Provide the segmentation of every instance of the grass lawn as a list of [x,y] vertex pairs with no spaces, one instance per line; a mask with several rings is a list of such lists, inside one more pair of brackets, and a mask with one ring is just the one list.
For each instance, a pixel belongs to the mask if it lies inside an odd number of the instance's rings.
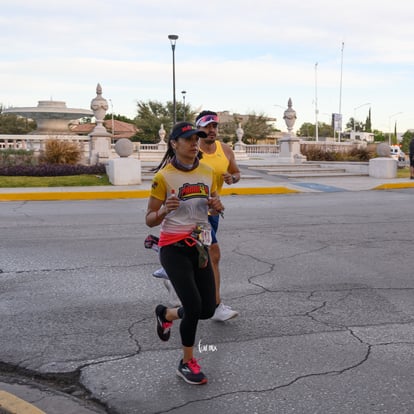
[[409,178],[410,176],[410,171],[409,167],[404,167],[406,168],[397,168],[397,178]]
[[[110,184],[107,174],[101,175],[85,175],[69,176],[47,177],[37,177],[15,176],[0,176],[0,188],[9,188],[32,187],[56,187],[79,186],[99,186],[112,185]],[[397,178],[410,178],[410,171],[408,167],[397,169]]]
[[68,176],[46,177],[37,177],[15,176],[0,176],[0,188],[9,188],[32,187],[55,187],[78,186],[97,186],[112,185],[110,184],[107,174],[101,175],[86,175]]

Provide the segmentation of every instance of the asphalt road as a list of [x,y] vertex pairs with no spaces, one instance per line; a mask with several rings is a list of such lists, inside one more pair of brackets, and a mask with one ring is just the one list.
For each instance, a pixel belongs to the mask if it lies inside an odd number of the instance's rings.
[[[222,296],[225,302],[240,312],[240,317],[225,323],[201,321],[197,338],[207,352],[195,351],[210,382],[202,387],[189,386],[174,374],[181,354],[178,325],[174,324],[171,340],[163,344],[156,335],[153,312],[156,304],[168,301],[164,286],[150,274],[158,265],[157,254],[144,249],[143,240],[152,231],[144,225],[145,199],[91,201],[15,202],[0,203],[0,382],[6,385],[28,385],[43,396],[31,396],[34,404],[49,414],[104,412],[121,414],[176,413],[412,413],[414,408],[414,286],[412,249],[414,229],[414,188],[388,191],[370,191],[258,196],[229,196],[224,198],[226,209],[219,233],[222,252]],[[43,398],[45,393],[58,395],[84,407],[85,411],[53,406],[52,399]]]

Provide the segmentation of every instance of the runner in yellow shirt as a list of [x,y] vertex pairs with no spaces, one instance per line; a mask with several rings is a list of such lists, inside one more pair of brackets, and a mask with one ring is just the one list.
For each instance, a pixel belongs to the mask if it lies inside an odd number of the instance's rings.
[[[206,133],[206,137],[200,139],[200,149],[203,154],[200,163],[208,165],[214,170],[217,186],[217,192],[219,195],[224,184],[231,185],[240,181],[240,171],[236,162],[234,153],[230,146],[217,140],[219,119],[217,113],[212,111],[203,111],[196,117],[196,127],[200,130]],[[209,220],[212,230],[212,243],[209,249],[210,258],[214,273],[216,288],[216,309],[214,314],[212,320],[223,322],[238,316],[238,312],[232,309],[221,301],[220,290],[220,275],[219,264],[221,256],[220,250],[216,235],[218,229],[219,219],[218,215],[209,215]],[[180,302],[175,292],[164,268],[160,268],[153,272],[154,277],[163,279],[165,286],[169,292],[170,296],[170,303],[174,306],[179,306]]]
[[[230,146],[224,143],[220,142],[217,138],[219,119],[217,113],[212,111],[203,111],[196,117],[196,127],[207,134],[207,138],[200,138],[200,149],[204,155],[199,162],[209,165],[214,171],[216,177],[217,187],[217,192],[219,195],[224,184],[231,185],[240,181],[240,171],[236,162],[234,153]],[[212,242],[209,251],[214,273],[216,286],[216,311],[211,319],[218,321],[224,321],[236,317],[239,313],[223,303],[220,296],[220,276],[219,263],[221,255],[219,245],[216,236],[219,223],[219,215],[213,216],[209,215],[209,219],[212,229]]]
[[161,262],[183,306],[177,307],[169,307],[159,304],[155,309],[158,337],[165,342],[169,340],[173,320],[180,320],[180,332],[183,351],[183,356],[178,365],[177,374],[190,384],[205,384],[207,379],[194,356],[194,343],[199,320],[211,318],[215,311],[215,281],[211,262],[209,258],[208,247],[211,242],[211,231],[207,215],[217,215],[225,209],[216,193],[216,182],[213,170],[208,166],[199,162],[199,138],[207,135],[202,131],[194,128],[191,123],[182,122],[175,125],[169,137],[167,151],[153,178],[146,216],[146,224],[150,227],[161,225],[159,241]]

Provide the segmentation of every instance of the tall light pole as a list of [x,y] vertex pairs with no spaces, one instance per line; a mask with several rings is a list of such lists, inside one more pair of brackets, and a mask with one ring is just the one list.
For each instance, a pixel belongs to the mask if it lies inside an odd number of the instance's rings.
[[341,54],[341,58],[340,77],[340,83],[339,102],[339,111],[338,113],[341,120],[341,124],[340,129],[338,132],[338,142],[342,141],[341,140],[342,124],[341,105],[342,107],[342,84],[343,64],[343,58],[344,42],[342,42]]
[[389,121],[388,125],[389,131],[389,145],[391,145],[391,128],[390,124],[391,122],[391,118],[392,118],[399,115],[403,113],[404,112],[398,112],[389,116]]
[[184,89],[182,92],[181,90],[183,101],[183,121],[187,120],[186,119],[186,114],[185,97],[186,92]]
[[364,106],[369,105],[372,103],[368,102],[366,103],[365,103],[354,108],[354,114],[353,131],[355,135],[356,129],[356,110]]
[[317,72],[318,62],[316,62],[315,65],[315,139],[317,143],[318,141],[318,107],[317,88]]
[[175,50],[176,40],[178,39],[178,35],[174,35],[170,34],[172,35],[168,35],[169,40],[170,40],[172,51],[173,74],[173,107],[174,119],[173,117],[174,125],[177,121],[176,110],[176,103],[175,82]]

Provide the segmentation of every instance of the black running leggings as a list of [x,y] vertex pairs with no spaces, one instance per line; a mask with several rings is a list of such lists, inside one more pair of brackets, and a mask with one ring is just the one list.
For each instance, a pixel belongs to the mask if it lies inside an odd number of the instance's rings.
[[163,246],[160,250],[160,260],[162,265],[166,271],[173,286],[183,306],[184,311],[180,326],[180,333],[183,346],[190,347],[194,345],[198,321],[200,319],[208,319],[213,316],[216,307],[214,274],[209,259],[207,267],[200,269],[198,266],[198,253],[195,246],[191,247],[184,244],[184,241],[177,244]]

